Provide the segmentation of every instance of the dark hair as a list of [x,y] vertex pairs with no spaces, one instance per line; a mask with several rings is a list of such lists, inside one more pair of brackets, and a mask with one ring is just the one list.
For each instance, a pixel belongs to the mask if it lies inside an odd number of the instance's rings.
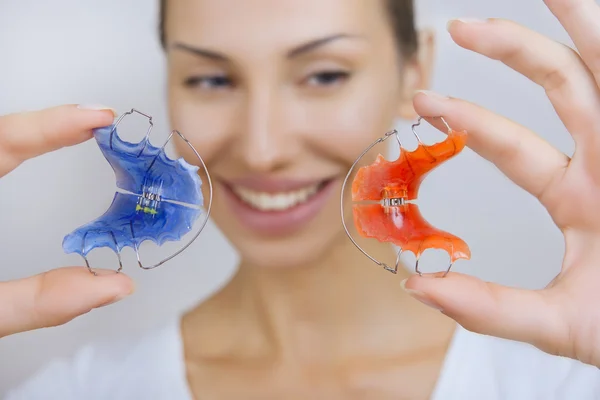
[[[407,57],[411,57],[417,49],[417,37],[415,24],[413,0],[385,0],[387,7],[389,16],[398,46],[401,54]],[[166,6],[167,0],[160,0],[159,21],[159,31],[161,44],[164,48],[166,42],[165,33],[165,22]]]

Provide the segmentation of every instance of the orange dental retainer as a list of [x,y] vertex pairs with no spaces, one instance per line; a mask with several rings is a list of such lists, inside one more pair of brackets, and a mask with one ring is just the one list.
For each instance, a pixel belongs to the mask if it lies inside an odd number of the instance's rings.
[[[443,250],[449,254],[450,262],[443,276],[447,274],[457,259],[470,259],[471,255],[469,247],[463,240],[456,236],[436,228],[425,220],[414,201],[418,198],[418,189],[428,173],[463,150],[466,144],[467,134],[463,131],[459,132],[451,129],[444,119],[440,117],[448,130],[446,139],[441,142],[430,145],[424,145],[415,130],[422,120],[421,116],[411,129],[418,141],[418,147],[412,151],[408,151],[403,148],[397,130],[390,131],[374,142],[357,158],[347,175],[341,190],[342,221],[347,234],[356,247],[371,260],[393,273],[397,273],[401,254],[405,251],[411,251],[416,257],[415,272],[421,275],[418,265],[420,257],[425,250],[433,248]],[[373,164],[359,168],[352,184],[353,218],[356,229],[362,237],[376,239],[381,242],[390,242],[399,247],[394,268],[373,258],[361,248],[351,236],[345,223],[343,201],[344,191],[347,181],[358,163],[372,147],[386,140],[392,136],[396,136],[400,149],[399,157],[394,161],[387,161],[380,153]]]

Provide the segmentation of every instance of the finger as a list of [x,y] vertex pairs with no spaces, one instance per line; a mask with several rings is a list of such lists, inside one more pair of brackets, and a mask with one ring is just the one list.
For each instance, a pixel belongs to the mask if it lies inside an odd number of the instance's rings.
[[[417,113],[423,117],[443,117],[454,130],[467,130],[467,146],[497,166],[507,177],[537,198],[545,206],[552,196],[551,189],[555,180],[560,179],[569,163],[569,158],[560,152],[543,139],[524,127],[474,104],[462,100],[444,97],[430,92],[421,92],[415,96],[413,103]],[[429,119],[440,131],[447,132],[445,127],[438,118]]]
[[596,82],[600,85],[600,23],[600,8],[594,0],[544,0],[550,10],[557,18],[570,36],[585,62],[596,78]]
[[575,51],[568,47],[510,21],[500,20],[490,20],[476,23],[456,21],[449,23],[449,31],[454,41],[460,46],[501,62],[543,87],[557,113],[582,150],[587,148],[596,153],[600,143],[596,144],[600,137],[600,120],[597,115],[600,108],[600,92],[592,74]]
[[403,286],[412,297],[439,310],[457,322],[466,329],[476,333],[529,343],[534,345],[545,351],[556,354],[559,350],[556,344],[564,335],[566,327],[560,316],[559,309],[547,297],[543,291],[535,291],[512,288],[482,281],[474,277],[450,272],[444,279],[426,275],[420,276],[416,275],[403,282]]
[[20,332],[63,324],[93,309],[119,300],[133,292],[134,286],[130,278],[123,274],[112,271],[97,271],[98,276],[94,276],[85,268],[72,267],[52,270],[35,276],[15,281],[0,282],[0,337]]
[[110,125],[113,121],[115,116],[114,110],[100,106],[85,106],[65,105],[52,108],[31,112],[12,114],[0,117],[0,177],[5,175],[27,159],[64,147],[78,144],[91,138],[91,129]]

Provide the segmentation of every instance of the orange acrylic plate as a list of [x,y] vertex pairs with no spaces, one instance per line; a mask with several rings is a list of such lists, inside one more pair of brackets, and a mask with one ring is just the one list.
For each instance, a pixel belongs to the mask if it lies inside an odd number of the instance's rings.
[[471,254],[468,246],[462,239],[434,227],[423,218],[416,204],[406,202],[417,199],[419,188],[427,174],[446,161],[462,151],[465,146],[467,133],[450,130],[444,141],[429,146],[420,142],[416,150],[408,151],[401,147],[397,161],[387,161],[380,153],[374,163],[359,169],[352,185],[352,200],[357,202],[366,201],[382,201],[392,199],[401,199],[399,205],[373,204],[354,204],[353,209],[354,222],[360,236],[377,239],[382,242],[390,242],[400,247],[402,251],[412,251],[417,258],[427,249],[434,248],[443,250],[449,253],[451,264],[458,259],[470,259]]
[[410,251],[418,258],[424,250],[431,248],[441,249],[449,254],[451,264],[461,258],[470,259],[470,250],[466,243],[457,237],[434,227],[423,218],[416,204],[407,203],[399,206],[387,207],[377,204],[353,205],[354,222],[360,235],[364,237],[373,238],[383,242],[390,242],[398,246],[404,251]]

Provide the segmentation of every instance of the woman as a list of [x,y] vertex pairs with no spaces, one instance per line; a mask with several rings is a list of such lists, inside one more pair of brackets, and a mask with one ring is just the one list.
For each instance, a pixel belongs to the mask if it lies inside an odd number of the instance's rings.
[[[169,65],[169,107],[173,127],[185,133],[206,161],[216,186],[212,218],[240,252],[241,262],[236,276],[212,297],[158,331],[132,343],[84,348],[72,362],[52,364],[10,395],[8,399],[205,399],[222,398],[385,399],[591,399],[600,397],[600,320],[595,283],[600,281],[600,222],[596,205],[600,197],[600,116],[600,28],[597,24],[600,9],[593,0],[547,0],[547,4],[568,31],[582,55],[508,21],[452,21],[448,29],[458,45],[499,60],[545,88],[558,113],[578,144],[576,155],[570,159],[528,130],[470,103],[425,92],[413,93],[428,86],[433,39],[425,33],[415,33],[410,0],[325,0],[235,2],[200,0],[163,3],[163,42]],[[538,199],[564,233],[568,249],[562,271],[544,291],[528,291],[501,287],[453,272],[443,279],[400,271],[404,292],[388,272],[375,270],[371,261],[360,255],[346,237],[339,219],[339,188],[350,165],[368,144],[391,128],[396,118],[415,118],[416,114],[428,117],[443,117],[453,128],[470,132],[468,145]],[[2,283],[1,335],[64,323],[85,312],[131,293],[132,284],[126,276],[109,273],[95,278],[82,268],[67,268],[20,281]],[[31,114],[7,116],[0,121],[1,174],[6,174],[28,158],[91,138],[88,130],[112,123],[112,112],[64,106]],[[396,260],[392,247],[372,241],[360,242],[380,260]],[[195,160],[179,142],[178,149],[191,163]],[[66,300],[61,293],[76,293],[81,301]]]

